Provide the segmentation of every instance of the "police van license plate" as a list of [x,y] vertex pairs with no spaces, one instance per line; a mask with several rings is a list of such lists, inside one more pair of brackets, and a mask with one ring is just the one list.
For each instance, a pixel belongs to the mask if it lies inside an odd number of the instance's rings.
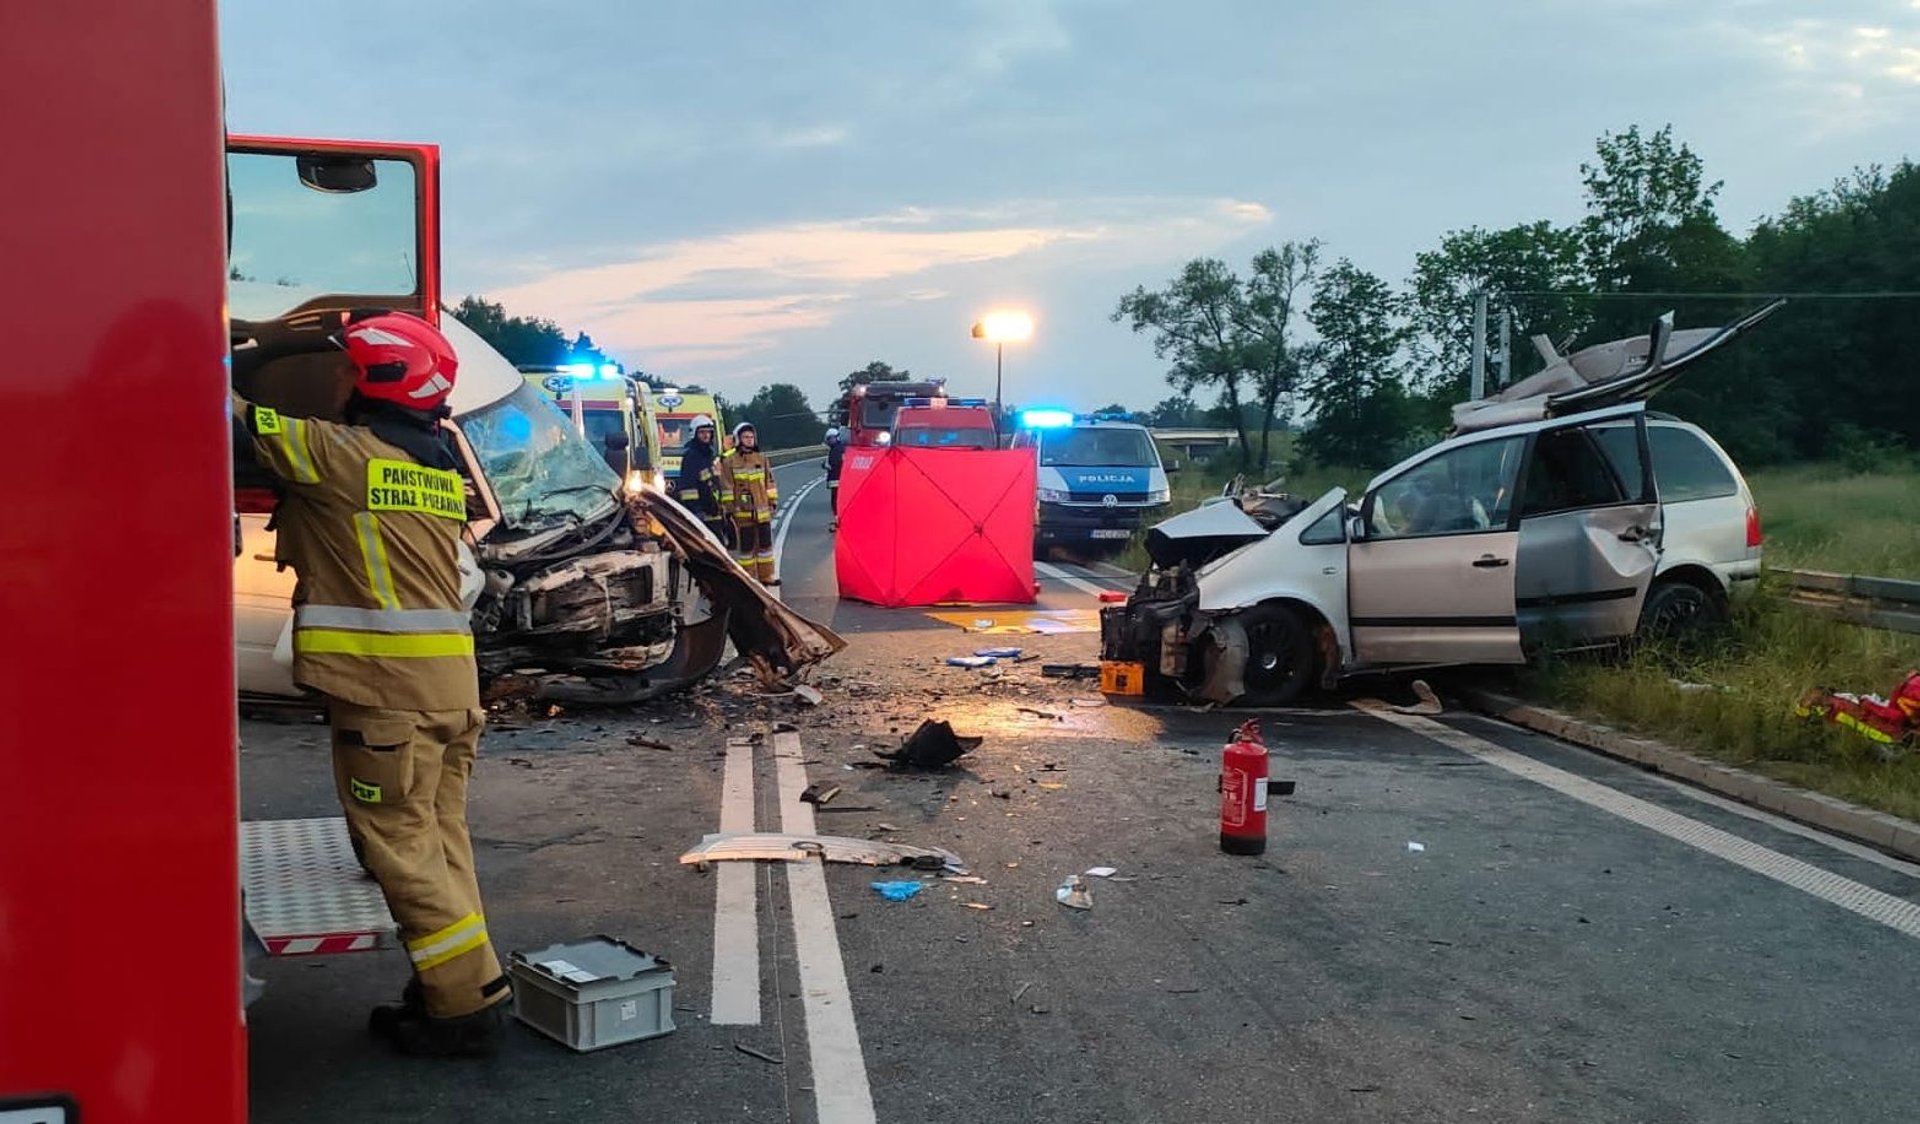
[[1095,529],[1091,531],[1091,537],[1095,539],[1125,539],[1130,538],[1132,532],[1126,529],[1106,529]]

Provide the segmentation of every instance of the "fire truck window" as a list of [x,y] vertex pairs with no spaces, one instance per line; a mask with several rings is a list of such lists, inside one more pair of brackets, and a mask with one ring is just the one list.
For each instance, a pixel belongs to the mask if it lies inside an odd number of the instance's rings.
[[[250,300],[235,292],[235,313],[257,319],[278,315],[319,294],[409,295],[419,293],[417,230],[417,179],[413,165],[401,160],[375,160],[371,185],[358,190],[322,190],[304,181],[294,155],[233,152],[227,159],[233,210],[233,224],[229,270],[230,281],[251,283]],[[289,290],[284,301],[275,302],[272,292],[257,293],[262,287]],[[256,304],[276,304],[277,308],[255,308]]]

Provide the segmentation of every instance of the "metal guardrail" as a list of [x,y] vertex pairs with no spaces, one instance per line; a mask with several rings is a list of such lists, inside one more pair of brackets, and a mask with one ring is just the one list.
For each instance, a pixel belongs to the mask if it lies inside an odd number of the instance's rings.
[[1770,573],[1784,575],[1789,585],[1789,598],[1795,602],[1855,624],[1911,634],[1920,634],[1920,582],[1866,576],[1771,568]]
[[767,451],[769,465],[778,466],[825,455],[826,449],[825,445],[818,445],[791,449]]

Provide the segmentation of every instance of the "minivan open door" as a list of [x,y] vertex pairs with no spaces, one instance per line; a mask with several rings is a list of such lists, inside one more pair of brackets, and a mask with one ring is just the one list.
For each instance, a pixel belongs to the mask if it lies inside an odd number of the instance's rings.
[[1513,517],[1518,476],[1527,441],[1516,434],[1448,448],[1413,465],[1366,493],[1348,539],[1348,596],[1352,651],[1360,663],[1520,663],[1523,659],[1516,613],[1515,565],[1519,536]]

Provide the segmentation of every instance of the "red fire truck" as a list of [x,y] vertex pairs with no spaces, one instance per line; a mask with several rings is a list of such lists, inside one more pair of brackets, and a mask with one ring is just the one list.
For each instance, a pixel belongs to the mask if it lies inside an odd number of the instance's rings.
[[13,162],[0,190],[7,221],[0,242],[0,329],[31,355],[0,365],[0,411],[13,422],[0,450],[0,477],[14,486],[0,537],[0,612],[9,640],[0,696],[0,760],[13,784],[0,830],[0,1119],[8,1124],[239,1124],[245,1117],[232,609],[233,517],[228,443],[221,87],[214,0],[105,0],[83,5],[10,5],[0,45],[0,104],[35,109],[9,115]]

